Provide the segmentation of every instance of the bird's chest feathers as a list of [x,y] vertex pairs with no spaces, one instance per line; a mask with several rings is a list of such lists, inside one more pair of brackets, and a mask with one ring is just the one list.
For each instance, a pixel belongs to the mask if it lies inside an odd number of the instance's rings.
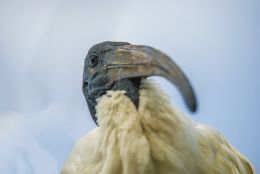
[[[140,103],[138,109],[135,106],[131,101],[124,93],[124,91],[110,91],[98,100],[97,111],[98,122],[100,126],[99,143],[98,149],[102,151],[101,154],[113,153],[113,162],[118,162],[125,168],[129,168],[134,173],[141,170],[148,170],[155,171],[152,164],[155,162],[158,163],[162,162],[163,165],[167,166],[166,161],[182,160],[178,154],[178,150],[181,154],[181,149],[186,142],[180,141],[184,135],[181,127],[183,120],[180,119],[170,105],[166,97],[155,87],[147,82],[143,83],[140,91]],[[176,166],[169,164],[172,167],[179,168],[180,166]],[[174,156],[171,152],[177,153]],[[137,165],[140,169],[135,169]]]
[[147,125],[155,124],[159,126],[158,124],[165,124],[163,126],[167,126],[167,121],[169,126],[171,124],[171,129],[175,129],[179,127],[178,124],[180,124],[180,119],[173,109],[164,93],[163,93],[154,85],[147,81],[143,81],[141,88],[139,92],[139,104],[138,108],[134,105],[132,101],[125,95],[126,91],[108,91],[107,94],[98,99],[96,108],[97,112],[98,121],[101,129],[109,129],[117,131],[120,133],[123,131],[136,131],[134,132],[144,131],[143,127]]

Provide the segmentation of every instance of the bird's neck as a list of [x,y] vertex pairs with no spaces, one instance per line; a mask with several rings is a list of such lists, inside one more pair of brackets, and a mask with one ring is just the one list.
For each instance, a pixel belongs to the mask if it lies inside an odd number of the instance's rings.
[[[129,120],[127,119],[134,118],[138,118],[135,124],[139,124],[141,125],[147,123],[142,122],[141,123],[142,119],[148,119],[145,117],[151,117],[154,121],[154,117],[158,121],[164,120],[164,116],[167,120],[168,118],[169,125],[171,121],[176,122],[179,118],[175,112],[177,112],[171,105],[167,97],[157,85],[146,79],[138,79],[138,87],[120,86],[120,84],[117,84],[114,86],[116,90],[110,90],[105,94],[101,97],[97,99],[97,104],[96,109],[97,111],[96,115],[99,121],[99,125],[104,124],[105,127],[107,121],[110,122],[110,126],[114,124],[119,124],[114,127],[125,125],[123,124],[129,124],[124,119]],[[136,85],[136,83],[126,82],[123,84]],[[177,123],[173,123],[173,125]]]
[[[99,133],[95,138],[97,143],[96,147],[98,155],[94,155],[97,160],[105,159],[103,166],[115,166],[119,164],[128,173],[152,173],[158,169],[155,173],[159,173],[169,167],[169,169],[176,169],[173,171],[183,171],[182,165],[179,165],[178,158],[184,159],[182,155],[185,157],[190,156],[195,156],[198,154],[193,154],[193,148],[196,144],[193,137],[193,123],[180,112],[174,109],[171,105],[167,97],[162,90],[148,80],[142,80],[139,92],[139,104],[138,109],[133,103],[130,98],[126,95],[126,91],[119,90],[113,91],[111,90],[97,100],[97,117],[99,121],[99,128],[96,128]],[[176,159],[177,163],[173,162],[172,159]],[[165,163],[169,158],[170,163]],[[120,171],[122,169],[118,167]],[[153,164],[158,164],[154,166]],[[112,173],[117,173],[113,171]]]
[[126,91],[125,95],[129,98],[130,98],[132,102],[133,102],[136,107],[137,108],[138,108],[139,102],[139,90],[141,83],[141,78],[139,77],[135,78],[127,79],[122,79],[118,81],[115,82],[111,90],[114,91],[118,91],[118,90],[122,91]]
[[[133,78],[129,79],[122,79],[118,81],[115,82],[110,90],[113,91],[123,91],[127,92],[124,94],[132,101],[136,108],[138,108],[139,102],[139,90],[141,83],[141,78]],[[87,101],[90,113],[94,121],[97,123],[96,111],[97,99],[103,96],[103,95],[107,95],[105,91],[102,92],[102,91],[98,93],[97,93],[94,95],[88,97]]]

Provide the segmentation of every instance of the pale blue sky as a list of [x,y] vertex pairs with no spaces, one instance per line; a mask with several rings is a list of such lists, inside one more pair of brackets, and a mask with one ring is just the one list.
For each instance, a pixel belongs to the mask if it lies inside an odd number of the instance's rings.
[[89,114],[81,89],[81,83],[83,62],[88,50],[93,44],[107,40],[116,41],[127,41],[134,44],[143,44],[155,47],[170,55],[180,66],[190,79],[197,93],[200,108],[196,114],[190,114],[185,107],[178,91],[167,81],[159,77],[153,78],[160,82],[162,87],[171,97],[171,102],[188,114],[194,120],[208,124],[222,132],[234,146],[251,160],[258,171],[260,171],[259,129],[260,115],[260,67],[260,1],[246,0],[219,0],[207,1],[203,0],[187,1],[164,0],[158,1],[119,1],[57,0],[34,1],[30,0],[0,0],[0,157],[0,173],[21,174],[57,174],[76,140],[95,126]]

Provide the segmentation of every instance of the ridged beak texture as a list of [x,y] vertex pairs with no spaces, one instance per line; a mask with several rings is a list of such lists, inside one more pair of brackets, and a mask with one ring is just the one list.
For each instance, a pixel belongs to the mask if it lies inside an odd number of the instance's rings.
[[197,104],[195,94],[189,81],[185,75],[178,66],[174,63],[172,59],[165,54],[160,51],[148,46],[134,45],[124,45],[118,47],[112,51],[110,56],[108,58],[106,65],[104,66],[104,70],[107,71],[109,81],[112,83],[121,79],[126,78],[142,77],[157,76],[161,76],[169,80],[173,84],[177,86],[183,97],[190,111],[195,112],[197,108]]

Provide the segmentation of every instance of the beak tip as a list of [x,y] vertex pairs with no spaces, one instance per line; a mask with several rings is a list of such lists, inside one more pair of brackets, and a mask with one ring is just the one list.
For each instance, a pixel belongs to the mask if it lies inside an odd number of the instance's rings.
[[188,104],[188,107],[191,112],[194,113],[198,110],[198,105],[195,99],[194,101]]
[[197,106],[195,105],[190,108],[191,112],[195,113],[197,110]]

